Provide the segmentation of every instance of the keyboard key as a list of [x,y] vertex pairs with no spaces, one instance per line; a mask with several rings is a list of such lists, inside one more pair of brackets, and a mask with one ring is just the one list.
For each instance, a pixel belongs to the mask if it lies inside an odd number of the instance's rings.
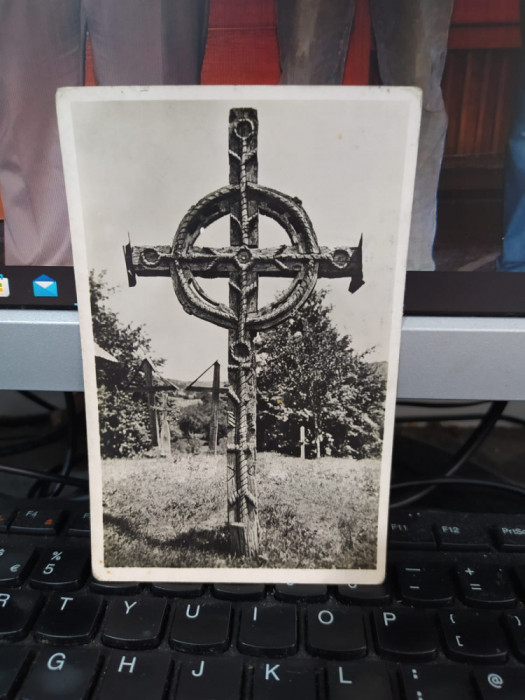
[[64,652],[48,650],[40,652],[31,668],[18,696],[19,700],[86,700],[90,695],[91,688],[93,687],[100,664],[100,655],[96,649],[71,649]]
[[170,633],[169,641],[172,647],[181,651],[189,651],[197,653],[216,652],[225,650],[230,642],[231,604],[225,601],[205,601],[199,602],[194,601],[190,602],[178,602],[176,608]]
[[373,610],[373,617],[378,653],[383,656],[396,660],[426,660],[434,658],[437,653],[437,632],[432,617],[423,610],[383,609],[385,610]]
[[0,640],[18,640],[24,638],[29,631],[42,605],[41,595],[34,591],[23,591],[18,590],[12,591],[0,592]]
[[89,537],[90,533],[90,511],[86,511],[82,513],[77,513],[73,518],[68,528],[67,533],[72,536],[76,536]]
[[440,622],[444,637],[446,654],[451,658],[460,661],[470,661],[478,663],[505,662],[508,655],[508,647],[503,631],[500,627],[497,614],[486,611],[480,612],[469,610],[458,610],[440,613]]
[[521,668],[504,668],[498,667],[495,669],[476,669],[474,672],[475,681],[480,695],[480,700],[494,700],[495,698],[507,700],[523,700],[525,684],[525,669]]
[[516,597],[507,575],[502,569],[496,566],[489,566],[471,567],[467,566],[457,569],[457,576],[461,591],[463,600],[468,605],[479,607],[513,607],[516,603]]
[[30,583],[32,587],[40,589],[49,589],[70,591],[79,589],[86,580],[89,570],[90,562],[89,553],[80,549],[65,550],[57,547],[56,549],[49,548],[43,552],[30,578]]
[[240,650],[248,654],[259,656],[263,655],[278,656],[290,655],[296,651],[297,643],[297,611],[294,604],[275,604],[269,605],[262,604],[256,605],[244,605],[242,609],[238,644]]
[[277,584],[275,587],[275,598],[284,601],[300,601],[321,602],[327,599],[328,591],[326,585],[301,584]]
[[31,658],[28,654],[28,650],[23,647],[7,645],[2,647],[0,655],[0,698],[9,700],[14,697],[15,693],[21,682],[23,676]]
[[360,585],[356,584],[340,585],[337,588],[337,598],[343,602],[354,603],[368,605],[388,605],[391,601],[391,596],[390,589],[387,583],[375,585]]
[[0,548],[0,586],[19,586],[25,579],[29,572],[32,565],[36,558],[36,553],[33,547],[26,545],[7,545]]
[[409,565],[411,566],[397,566],[397,576],[398,586],[403,603],[415,606],[448,606],[452,604],[454,597],[454,591],[450,575],[445,567]]
[[357,609],[348,608],[341,606],[316,604],[318,605],[308,605],[306,616],[306,642],[307,650],[312,654],[332,658],[357,658],[363,656],[367,653],[367,647],[364,630],[362,612]]
[[240,700],[241,696],[243,669],[240,659],[227,658],[221,659],[212,658],[206,659],[194,660],[188,663],[183,663],[180,673],[174,700]]
[[9,524],[13,519],[15,515],[15,511],[10,508],[2,508],[0,511],[0,533],[4,533],[7,532]]
[[157,598],[143,597],[138,597],[110,600],[102,629],[102,640],[105,645],[125,649],[147,649],[156,647],[160,642],[168,609],[167,601]]
[[9,528],[10,533],[46,535],[57,534],[61,523],[64,517],[64,511],[57,509],[27,509],[18,511],[15,517]]
[[112,654],[109,661],[100,685],[100,692],[96,700],[114,700],[119,697],[125,700],[164,700],[171,677],[172,669],[172,661],[169,654],[161,651],[153,653],[131,654]]
[[368,700],[393,700],[392,685],[386,668],[381,663],[360,663],[344,662],[336,665],[329,665],[326,670],[328,693],[329,700],[359,700],[364,697]]
[[449,519],[446,523],[434,526],[435,532],[439,547],[444,550],[485,551],[490,549],[490,544],[488,531],[476,524],[462,522],[458,520]]
[[49,600],[39,619],[34,631],[35,640],[60,645],[73,644],[86,644],[95,636],[105,603],[101,598],[91,595],[66,595],[54,594]]
[[295,661],[272,661],[256,665],[253,674],[253,700],[290,700],[294,699],[307,700],[316,700],[316,676],[315,669],[309,661],[299,662]]
[[445,698],[465,700],[474,700],[474,694],[467,669],[455,666],[449,665],[422,666],[422,665],[400,667],[400,673],[405,700],[441,700]]
[[418,512],[413,514],[401,515],[397,514],[393,515],[389,523],[389,546],[393,549],[428,550],[433,550],[437,548],[437,544],[431,526],[421,516]]
[[89,588],[96,593],[108,595],[125,595],[132,596],[140,592],[140,584],[136,582],[115,582],[113,581],[109,582],[99,581],[93,578],[89,581]]
[[212,591],[215,596],[222,599],[226,599],[234,601],[239,600],[247,601],[248,600],[262,600],[265,596],[266,586],[262,584],[240,584],[236,585],[230,584],[216,584],[212,586]]
[[525,523],[518,525],[512,524],[499,524],[493,528],[493,532],[497,546],[500,551],[515,552],[525,552]]
[[506,613],[503,617],[503,621],[512,643],[514,653],[521,662],[525,662],[525,613],[522,609],[511,613]]
[[151,585],[151,590],[155,595],[171,597],[179,597],[188,598],[197,597],[203,594],[204,590],[204,584],[186,583],[155,583]]
[[520,595],[522,601],[525,601],[525,567],[523,564],[518,566],[514,567],[513,571],[515,582],[517,585]]

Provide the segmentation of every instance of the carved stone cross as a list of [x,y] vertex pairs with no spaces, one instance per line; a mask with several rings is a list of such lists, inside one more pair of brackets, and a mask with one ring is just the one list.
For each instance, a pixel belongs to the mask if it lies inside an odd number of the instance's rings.
[[[228,518],[234,553],[254,557],[258,552],[259,532],[255,475],[256,453],[256,386],[254,338],[257,332],[271,328],[295,313],[311,294],[318,278],[351,277],[349,291],[354,292],[363,284],[361,246],[330,249],[319,246],[311,221],[298,199],[257,183],[257,149],[258,121],[256,109],[240,108],[229,111],[229,185],[208,194],[191,207],[180,223],[171,246],[140,247],[129,244],[124,248],[130,286],[136,285],[136,276],[171,276],[176,294],[185,311],[228,330],[229,426],[227,456],[227,490]],[[269,216],[284,229],[291,244],[266,250],[258,247],[258,215]],[[230,246],[222,248],[198,247],[196,243],[202,230],[223,216],[230,216]],[[269,304],[258,310],[258,276],[292,277],[290,287]],[[229,278],[229,306],[208,297],[197,281],[198,277],[210,278],[225,277]]]

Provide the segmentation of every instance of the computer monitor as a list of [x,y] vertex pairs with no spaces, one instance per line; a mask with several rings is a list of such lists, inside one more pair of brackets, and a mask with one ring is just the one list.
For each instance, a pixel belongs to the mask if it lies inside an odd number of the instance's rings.
[[[438,271],[409,271],[407,276],[406,307],[402,336],[398,397],[403,398],[438,399],[525,399],[525,376],[521,365],[525,354],[525,275],[495,271],[494,245],[480,265],[468,256],[481,245],[473,230],[462,234],[463,223],[471,221],[482,228],[494,223],[491,241],[498,248],[503,231],[498,215],[502,193],[503,159],[511,122],[510,98],[517,84],[514,66],[521,41],[518,2],[478,3],[456,0],[449,37],[449,49],[443,84],[449,120],[449,134],[439,201],[438,230],[434,251]],[[83,386],[78,320],[72,293],[56,298],[34,297],[33,281],[44,274],[58,282],[60,291],[73,288],[70,269],[31,270],[21,271],[29,297],[14,305],[12,298],[0,297],[0,389],[66,390],[81,391]],[[279,61],[272,0],[264,0],[243,17],[236,0],[212,0],[210,22],[202,79],[206,83],[275,83],[279,81]],[[379,82],[379,77],[367,3],[358,4],[344,77],[345,83]],[[15,270],[0,257],[0,273],[7,277]],[[88,55],[87,83],[96,80]]]

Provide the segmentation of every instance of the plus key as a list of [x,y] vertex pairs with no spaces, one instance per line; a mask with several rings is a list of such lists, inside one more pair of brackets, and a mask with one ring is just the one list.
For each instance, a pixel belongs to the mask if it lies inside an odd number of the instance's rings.
[[456,570],[457,577],[462,594],[463,601],[468,605],[486,607],[513,607],[516,603],[516,597],[508,577],[503,569],[496,566],[471,567],[467,566]]

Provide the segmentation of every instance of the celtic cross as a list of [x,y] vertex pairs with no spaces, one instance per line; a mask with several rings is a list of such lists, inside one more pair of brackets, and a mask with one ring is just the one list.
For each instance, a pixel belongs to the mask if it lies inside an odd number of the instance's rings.
[[[258,119],[256,109],[240,108],[229,111],[229,185],[208,194],[191,207],[180,223],[171,246],[125,246],[125,255],[130,286],[136,285],[136,276],[171,276],[176,294],[185,311],[228,330],[229,425],[227,455],[227,493],[228,515],[233,551],[238,554],[252,556],[257,555],[259,532],[255,475],[256,453],[256,386],[254,338],[257,332],[272,328],[296,312],[311,294],[318,278],[351,277],[350,291],[354,292],[363,284],[361,246],[330,249],[319,246],[311,221],[299,200],[257,183],[257,153]],[[199,247],[196,243],[201,231],[223,216],[230,216],[230,246],[221,248]],[[258,231],[259,215],[270,217],[284,229],[291,244],[265,249],[258,248]],[[271,303],[258,309],[258,280],[260,276],[293,278],[290,286]],[[197,281],[198,277],[208,278],[227,277],[229,281],[229,306],[208,297]]]

